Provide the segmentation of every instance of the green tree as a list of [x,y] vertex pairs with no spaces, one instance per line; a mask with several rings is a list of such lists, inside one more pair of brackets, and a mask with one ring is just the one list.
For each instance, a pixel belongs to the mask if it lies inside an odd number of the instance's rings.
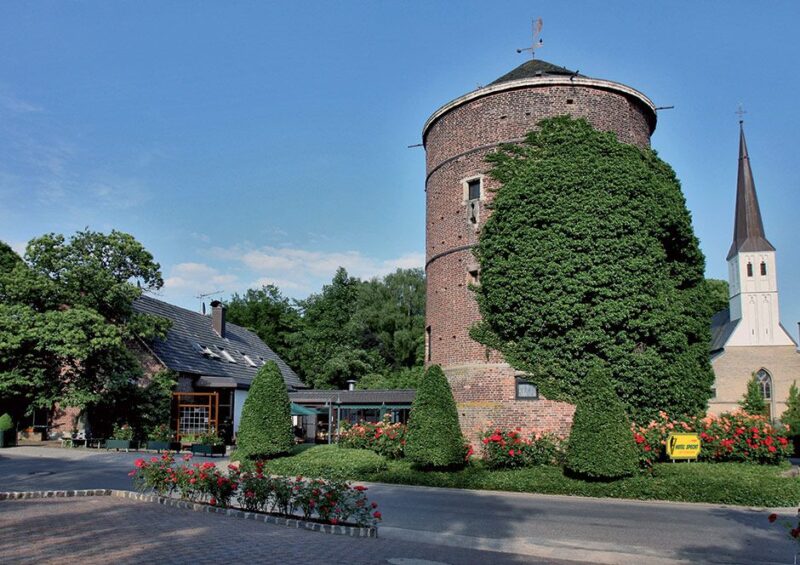
[[371,373],[364,376],[357,381],[357,389],[417,389],[424,377],[424,367],[420,366],[417,366],[393,371],[388,371],[385,373]]
[[713,313],[729,308],[729,285],[727,281],[716,279],[705,279],[709,289],[710,308]]
[[[10,256],[6,245],[0,252],[6,259],[0,272],[0,397],[19,406],[50,408],[54,403],[84,408],[89,412],[113,414],[112,405],[124,407],[131,404],[127,394],[142,376],[141,366],[128,347],[132,340],[163,336],[168,326],[164,319],[134,313],[131,304],[144,290],[156,290],[162,283],[159,267],[150,254],[130,235],[115,231],[108,234],[84,230],[68,240],[60,235],[51,234],[32,240],[28,245],[24,261]],[[112,422],[92,422],[108,428]]]
[[566,467],[571,473],[585,478],[605,480],[616,479],[631,475],[636,471],[638,464],[638,456],[631,430],[631,424],[624,407],[613,387],[607,370],[599,367],[593,367],[582,383],[582,392],[577,404],[567,448],[566,459]]
[[450,386],[444,373],[438,365],[433,365],[427,371],[418,389],[410,412],[405,452],[407,458],[413,463],[421,467],[440,468],[462,466],[465,461],[465,442],[460,429],[457,409]]
[[227,317],[229,321],[254,331],[275,353],[288,362],[292,360],[292,336],[300,330],[302,322],[300,314],[295,306],[288,298],[284,297],[278,288],[273,285],[268,285],[258,289],[249,289],[242,295],[234,294],[227,304]]
[[789,426],[790,435],[795,436],[800,436],[800,391],[797,386],[795,381],[790,387],[787,402],[787,407],[781,416],[781,423]]
[[260,368],[252,384],[242,410],[242,414],[237,436],[237,455],[243,458],[256,459],[268,458],[287,453],[291,450],[293,443],[290,403],[286,386],[277,364],[271,360]]
[[582,378],[598,360],[614,367],[613,384],[630,415],[645,422],[662,409],[674,414],[704,412],[713,378],[707,351],[710,335],[711,304],[704,278],[704,263],[678,181],[672,169],[651,151],[619,143],[613,133],[595,131],[586,121],[562,117],[541,121],[538,130],[529,134],[523,144],[505,147],[488,158],[493,167],[491,174],[503,185],[494,195],[491,215],[483,227],[475,254],[481,263],[481,285],[475,290],[483,321],[471,330],[474,339],[500,351],[509,363],[530,375],[546,398],[573,401],[578,397]]
[[738,402],[744,412],[753,415],[761,415],[766,416],[768,412],[766,402],[762,393],[761,386],[754,372],[747,384],[747,389],[742,399]]

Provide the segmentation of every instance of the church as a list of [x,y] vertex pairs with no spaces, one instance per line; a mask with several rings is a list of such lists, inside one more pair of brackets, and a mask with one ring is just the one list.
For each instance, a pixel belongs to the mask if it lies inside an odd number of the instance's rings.
[[771,418],[779,418],[785,409],[790,387],[794,381],[800,380],[800,353],[794,340],[780,321],[776,250],[766,237],[758,200],[742,122],[740,122],[738,173],[733,241],[727,257],[730,298],[728,308],[716,313],[712,320],[711,360],[715,375],[715,384],[712,397],[709,401],[709,412],[717,414],[734,410],[745,393],[748,382],[754,375],[758,381]]

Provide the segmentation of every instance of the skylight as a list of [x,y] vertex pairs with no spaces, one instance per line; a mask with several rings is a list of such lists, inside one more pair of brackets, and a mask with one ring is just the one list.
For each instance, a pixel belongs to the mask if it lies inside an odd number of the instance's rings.
[[222,348],[218,346],[217,347],[218,348],[222,355],[228,362],[232,363],[236,363],[235,359],[231,356],[229,352]]
[[240,352],[242,355],[247,364],[251,366],[252,367],[257,367],[258,365],[247,355]]

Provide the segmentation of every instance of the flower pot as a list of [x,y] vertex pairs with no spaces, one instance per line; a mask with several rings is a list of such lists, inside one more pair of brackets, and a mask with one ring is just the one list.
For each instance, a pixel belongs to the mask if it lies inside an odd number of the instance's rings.
[[192,444],[190,448],[192,455],[198,455],[209,456],[220,455],[224,456],[226,453],[226,446],[224,445],[193,444]]
[[173,450],[172,446],[173,442],[161,441],[147,441],[147,450],[155,450],[159,452],[164,451]]
[[133,444],[132,440],[107,439],[105,443],[105,447],[108,451],[108,449],[117,449],[115,450],[123,449],[127,451],[131,449]]
[[16,429],[11,429],[0,432],[0,448],[11,447],[16,445]]

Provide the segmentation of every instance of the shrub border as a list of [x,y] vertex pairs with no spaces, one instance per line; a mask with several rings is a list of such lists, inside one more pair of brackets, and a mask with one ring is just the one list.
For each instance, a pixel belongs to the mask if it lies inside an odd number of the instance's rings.
[[0,492],[0,501],[9,500],[18,500],[83,497],[98,496],[108,496],[154,503],[175,508],[185,509],[200,512],[220,514],[241,519],[251,520],[298,529],[304,529],[329,534],[356,537],[378,538],[378,532],[377,527],[365,527],[325,524],[294,518],[288,518],[230,508],[213,507],[207,504],[189,502],[177,499],[116,489],[87,489],[85,490],[25,491]]

